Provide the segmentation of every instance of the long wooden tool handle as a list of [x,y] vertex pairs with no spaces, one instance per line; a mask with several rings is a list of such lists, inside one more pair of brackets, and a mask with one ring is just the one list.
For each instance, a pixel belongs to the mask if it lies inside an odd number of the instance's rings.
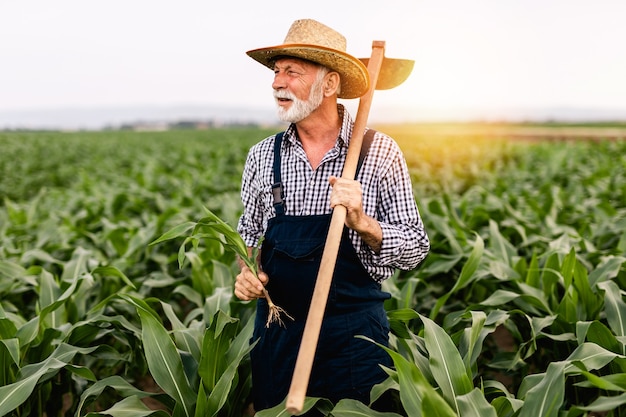
[[[340,244],[347,211],[344,206],[338,206],[334,208],[319,271],[310,306],[286,404],[287,411],[292,414],[298,414],[302,411],[310,376],[330,287]],[[372,55],[368,64],[368,69],[370,80],[370,87],[366,94],[360,98],[357,114],[349,144],[346,160],[342,173],[342,178],[353,179],[355,175],[364,134],[369,114],[374,91],[384,56],[385,41],[374,41],[372,45]]]

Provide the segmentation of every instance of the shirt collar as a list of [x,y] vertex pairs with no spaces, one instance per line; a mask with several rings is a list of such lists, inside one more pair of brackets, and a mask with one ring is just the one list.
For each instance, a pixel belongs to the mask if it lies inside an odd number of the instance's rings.
[[[337,106],[339,116],[342,120],[341,127],[337,140],[336,146],[340,148],[349,146],[350,136],[351,138],[354,123],[352,118],[347,109],[343,105],[338,103]],[[284,137],[290,144],[295,145],[297,140],[296,127],[294,123],[291,123],[285,132]]]

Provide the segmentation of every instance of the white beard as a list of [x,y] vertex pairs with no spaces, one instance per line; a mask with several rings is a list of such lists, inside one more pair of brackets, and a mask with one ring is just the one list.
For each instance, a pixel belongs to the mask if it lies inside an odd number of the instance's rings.
[[287,110],[279,105],[277,111],[279,119],[284,122],[295,123],[299,122],[307,117],[320,106],[323,100],[322,80],[316,80],[316,82],[312,85],[309,97],[306,101],[298,99],[293,93],[285,90],[274,90],[274,95],[275,99],[283,98],[291,100],[291,105]]

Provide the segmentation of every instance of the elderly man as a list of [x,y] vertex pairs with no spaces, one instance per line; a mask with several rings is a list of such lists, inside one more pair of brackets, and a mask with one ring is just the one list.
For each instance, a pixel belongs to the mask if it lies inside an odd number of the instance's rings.
[[[372,343],[355,337],[360,334],[387,346],[389,327],[383,303],[390,295],[381,290],[381,283],[398,269],[411,270],[428,255],[429,242],[416,206],[409,174],[401,151],[391,137],[369,129],[363,142],[370,150],[361,162],[355,181],[340,178],[353,128],[353,120],[337,98],[358,98],[367,91],[369,82],[367,70],[361,61],[346,53],[345,37],[314,20],[294,21],[283,44],[249,51],[248,55],[274,71],[273,90],[280,120],[291,123],[286,131],[263,140],[250,150],[243,173],[242,188],[243,213],[237,229],[250,249],[264,236],[260,259],[262,271],[257,279],[244,264],[236,279],[235,296],[244,301],[258,299],[253,341],[258,341],[251,354],[254,406],[258,410],[275,406],[284,399],[288,391],[333,209],[342,204],[348,211],[307,395],[327,398],[334,402],[344,398],[356,399],[368,404],[371,387],[387,378],[380,365],[391,366],[392,362],[384,350]],[[268,304],[263,295],[264,285],[274,302],[294,319],[284,318],[284,326],[275,323],[266,328]]]

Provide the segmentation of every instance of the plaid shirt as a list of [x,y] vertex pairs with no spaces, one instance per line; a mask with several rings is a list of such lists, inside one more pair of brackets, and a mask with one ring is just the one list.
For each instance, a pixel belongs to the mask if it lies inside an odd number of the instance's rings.
[[[416,267],[426,256],[429,250],[429,242],[414,199],[409,173],[401,151],[393,139],[377,131],[357,178],[363,188],[363,206],[366,213],[379,221],[383,234],[381,253],[376,253],[367,246],[355,231],[350,230],[350,238],[357,253],[365,268],[376,281],[381,282],[392,275],[396,269],[410,270]],[[343,120],[339,136],[334,147],[327,152],[318,168],[313,170],[298,138],[293,123],[285,132],[281,148],[281,173],[284,190],[286,215],[297,216],[331,214],[329,176],[341,176],[353,127],[353,120],[342,105],[337,106]],[[252,147],[248,155],[243,174],[241,194],[244,210],[238,225],[238,231],[249,247],[256,246],[267,227],[268,220],[275,216],[271,188],[274,181],[273,170],[273,149],[275,136],[271,136]]]

